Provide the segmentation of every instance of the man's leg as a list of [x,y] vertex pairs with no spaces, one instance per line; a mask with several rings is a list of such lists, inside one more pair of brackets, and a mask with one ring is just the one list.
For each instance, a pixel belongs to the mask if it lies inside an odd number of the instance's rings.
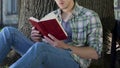
[[79,68],[79,64],[75,62],[71,56],[69,51],[61,49],[54,47],[53,47],[50,45],[43,42],[39,43],[37,43],[32,46],[19,60],[9,67],[12,68]]
[[22,55],[31,47],[32,44],[33,46],[33,42],[29,40],[20,32],[16,29],[12,27],[5,27],[5,29],[4,27],[0,33],[0,64],[2,61],[8,53],[10,50],[12,46],[16,51]]

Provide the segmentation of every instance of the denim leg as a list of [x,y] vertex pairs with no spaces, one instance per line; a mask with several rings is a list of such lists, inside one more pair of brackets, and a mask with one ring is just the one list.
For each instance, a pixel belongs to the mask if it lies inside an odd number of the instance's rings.
[[22,55],[31,47],[32,44],[33,46],[33,42],[28,39],[20,32],[15,28],[11,27],[5,27],[5,29],[4,27],[0,33],[0,62],[2,62],[2,61],[6,56],[10,50],[11,48],[11,47],[15,49],[16,51]]
[[75,62],[71,56],[69,51],[61,49],[54,47],[53,47],[50,45],[43,42],[39,42],[41,43],[37,43],[32,46],[19,60],[9,67],[12,68],[79,68],[79,64]]

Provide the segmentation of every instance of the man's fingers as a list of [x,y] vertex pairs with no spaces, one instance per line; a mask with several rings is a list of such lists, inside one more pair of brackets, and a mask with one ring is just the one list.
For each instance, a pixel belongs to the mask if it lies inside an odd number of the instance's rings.
[[52,40],[56,41],[57,40],[53,35],[49,34],[48,35]]
[[35,27],[32,27],[32,30],[35,30]]
[[38,33],[40,32],[36,30],[33,30],[31,33],[31,34]]
[[31,34],[31,37],[41,37],[43,35],[39,34]]
[[39,33],[39,31],[34,28],[36,27],[32,27],[32,29],[31,33]]
[[40,37],[33,37],[34,40],[40,40]]
[[45,36],[44,35],[45,40],[50,44],[51,44],[51,45],[55,42],[49,38]]

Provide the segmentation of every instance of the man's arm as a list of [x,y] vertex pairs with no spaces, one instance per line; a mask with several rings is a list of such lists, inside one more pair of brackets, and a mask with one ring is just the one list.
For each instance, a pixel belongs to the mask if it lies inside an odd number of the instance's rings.
[[52,40],[45,36],[44,38],[48,41],[48,43],[52,45],[53,46],[64,49],[69,49],[75,54],[83,58],[88,59],[98,59],[98,55],[95,49],[94,49],[90,47],[81,47],[71,46],[67,44],[64,43],[64,42],[57,39],[53,36],[49,34],[48,36],[51,38],[52,38]]
[[91,47],[83,47],[71,46],[68,45],[66,48],[70,48],[72,52],[73,53],[83,58],[88,59],[98,59],[98,55],[95,49]]
[[67,44],[64,43],[64,42],[57,39],[53,36],[49,34],[49,37],[53,39],[53,40],[50,39],[46,37],[44,37],[48,42],[49,43],[54,46],[60,48],[67,49],[71,49],[73,53],[83,58],[88,59],[98,59],[99,55],[101,54],[102,48],[102,26],[99,18],[97,14],[90,16],[88,20],[89,20],[89,22],[88,26],[89,24],[88,28],[90,29],[87,29],[87,34],[88,32],[87,37],[87,41],[86,39],[87,43],[87,45],[89,46],[85,47],[71,46]]

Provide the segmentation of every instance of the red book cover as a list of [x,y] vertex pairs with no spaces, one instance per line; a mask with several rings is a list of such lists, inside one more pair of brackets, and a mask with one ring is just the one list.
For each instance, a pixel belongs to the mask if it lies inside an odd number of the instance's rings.
[[40,21],[35,18],[31,17],[32,18],[29,18],[30,23],[39,31],[40,31],[40,32],[43,36],[47,36],[48,38],[48,34],[50,34],[54,36],[56,38],[60,40],[68,39],[67,38],[67,34],[66,33],[59,22],[55,19],[51,19],[43,21]]

